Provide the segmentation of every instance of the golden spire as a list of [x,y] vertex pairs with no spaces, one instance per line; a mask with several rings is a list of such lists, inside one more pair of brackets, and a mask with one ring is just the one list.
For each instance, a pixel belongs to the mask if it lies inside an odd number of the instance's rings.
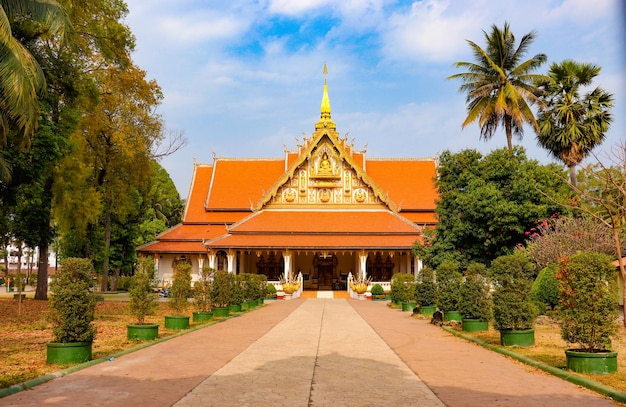
[[316,129],[319,129],[323,127],[328,127],[335,130],[335,125],[331,119],[331,110],[330,103],[328,95],[328,90],[327,81],[326,77],[328,73],[326,63],[324,63],[323,71],[324,77],[324,81],[323,94],[321,106],[321,116],[320,121],[316,124]]

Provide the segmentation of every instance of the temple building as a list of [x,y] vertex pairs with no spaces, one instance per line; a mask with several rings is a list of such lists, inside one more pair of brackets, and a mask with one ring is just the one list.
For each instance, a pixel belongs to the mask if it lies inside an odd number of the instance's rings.
[[182,223],[159,235],[155,241],[137,248],[140,253],[154,255],[160,280],[171,280],[174,265],[180,261],[191,262],[194,275],[204,266],[236,273],[263,273],[271,280],[278,280],[280,275],[303,273],[304,289],[321,290],[345,288],[348,274],[366,273],[375,281],[389,281],[394,272],[416,273],[422,263],[410,253],[413,242],[422,239],[422,228],[435,226],[435,207],[438,196],[434,182],[437,160],[412,158],[376,159],[367,158],[365,150],[357,150],[347,139],[340,136],[332,119],[327,83],[324,79],[320,118],[311,136],[305,136],[295,150],[286,150],[282,158],[271,159],[214,157],[213,164],[194,164],[194,171]]

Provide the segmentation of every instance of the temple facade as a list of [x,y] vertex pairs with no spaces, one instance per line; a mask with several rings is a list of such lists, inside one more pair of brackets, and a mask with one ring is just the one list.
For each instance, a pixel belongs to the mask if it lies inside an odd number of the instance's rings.
[[436,170],[436,159],[368,159],[365,150],[358,150],[345,138],[341,138],[332,119],[327,83],[325,78],[321,107],[321,115],[311,136],[305,136],[295,149],[284,151],[284,157],[272,159],[230,158],[215,157],[212,164],[195,164],[190,188],[182,223],[158,236],[156,241],[139,247],[138,253],[155,256],[160,280],[166,283],[171,280],[174,265],[180,261],[191,262],[194,276],[205,266],[236,273],[263,273],[272,281],[283,275],[302,273],[305,289],[344,289],[349,273],[371,276],[374,281],[389,281],[394,272],[417,273],[421,263],[411,252],[412,243],[422,238],[422,229],[436,225],[435,206],[438,197],[434,181]]

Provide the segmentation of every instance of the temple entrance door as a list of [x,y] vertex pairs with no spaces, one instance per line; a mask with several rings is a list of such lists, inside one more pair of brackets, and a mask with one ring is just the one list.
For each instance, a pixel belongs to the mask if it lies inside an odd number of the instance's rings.
[[332,290],[337,278],[336,271],[338,262],[337,257],[332,254],[327,253],[319,254],[319,253],[314,256],[313,262],[317,275],[313,278],[317,277],[319,290]]
[[319,289],[326,290],[332,289],[334,267],[331,265],[318,265],[318,269]]

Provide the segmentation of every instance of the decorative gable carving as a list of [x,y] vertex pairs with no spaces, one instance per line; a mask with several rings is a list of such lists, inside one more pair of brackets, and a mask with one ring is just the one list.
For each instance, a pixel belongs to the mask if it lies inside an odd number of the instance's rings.
[[313,206],[344,205],[356,205],[360,206],[369,205],[381,206],[385,204],[368,183],[364,181],[352,164],[342,157],[339,150],[329,138],[325,137],[312,149],[307,159],[297,166],[288,180],[278,187],[266,205],[273,207]]

